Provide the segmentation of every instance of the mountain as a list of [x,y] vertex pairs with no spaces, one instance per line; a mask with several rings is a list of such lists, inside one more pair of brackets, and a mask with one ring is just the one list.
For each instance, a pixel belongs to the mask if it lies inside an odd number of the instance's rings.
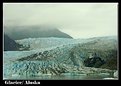
[[18,44],[12,39],[5,34],[4,35],[4,51],[14,51],[19,50],[19,44]]
[[5,33],[10,37],[15,40],[18,40],[26,38],[34,38],[47,37],[51,37],[66,38],[72,38],[72,37],[65,33],[64,33],[57,29],[52,27],[44,26],[14,26],[6,27],[5,25],[4,29]]

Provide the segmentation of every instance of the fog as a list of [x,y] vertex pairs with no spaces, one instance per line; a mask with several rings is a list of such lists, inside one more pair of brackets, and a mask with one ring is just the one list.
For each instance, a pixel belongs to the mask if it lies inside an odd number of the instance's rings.
[[91,37],[104,36],[117,35],[118,27],[117,23],[118,17],[118,3],[36,3],[38,4],[32,3],[31,4],[25,3],[18,3],[20,4],[14,3],[3,3],[3,22],[4,26],[28,26],[32,25],[37,26],[35,25],[39,26],[43,25],[46,26],[55,27],[64,32],[70,35],[71,37],[76,38],[87,38]]

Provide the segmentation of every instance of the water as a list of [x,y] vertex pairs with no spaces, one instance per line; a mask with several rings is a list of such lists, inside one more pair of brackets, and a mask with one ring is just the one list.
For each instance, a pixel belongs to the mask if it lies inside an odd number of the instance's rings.
[[8,79],[15,80],[98,80],[111,79],[116,79],[114,78],[110,75],[106,74],[93,74],[91,75],[72,75],[74,76],[70,75],[44,75],[40,76],[28,77],[20,77],[22,76],[18,77],[12,77]]

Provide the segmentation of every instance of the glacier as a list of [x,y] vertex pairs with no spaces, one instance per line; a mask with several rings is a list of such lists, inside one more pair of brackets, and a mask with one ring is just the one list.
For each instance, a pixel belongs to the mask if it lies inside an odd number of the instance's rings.
[[[6,78],[10,79],[13,77],[22,77],[20,76],[27,77],[33,76],[50,75],[77,75],[86,74],[86,75],[94,73],[110,73],[114,72],[114,70],[104,69],[99,68],[95,68],[85,67],[83,63],[84,59],[88,56],[88,51],[83,51],[86,49],[92,48],[89,46],[89,47],[85,47],[86,44],[86,46],[89,44],[87,43],[95,44],[95,40],[99,45],[98,44],[96,48],[98,48],[102,49],[101,45],[100,45],[101,43],[105,45],[107,45],[108,44],[109,46],[105,46],[108,48],[114,49],[116,47],[112,47],[113,44],[110,43],[114,42],[115,42],[114,38],[106,37],[108,38],[99,38],[83,39],[79,39],[61,38],[49,37],[47,38],[31,38],[19,40],[16,40],[16,42],[22,45],[24,46],[22,47],[28,47],[29,45],[29,50],[13,51],[5,51],[3,52],[4,56],[3,61],[4,62],[3,67],[3,73],[5,80]],[[99,46],[101,47],[98,47]],[[83,49],[80,49],[81,48]]]

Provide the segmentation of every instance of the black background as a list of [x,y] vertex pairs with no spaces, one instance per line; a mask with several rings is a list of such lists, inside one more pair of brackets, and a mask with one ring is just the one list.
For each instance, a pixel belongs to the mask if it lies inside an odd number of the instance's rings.
[[[118,3],[118,14],[119,12],[119,5],[120,5],[118,0],[113,0],[107,1],[109,0],[103,0],[105,1],[101,0],[100,1],[98,0],[86,0],[88,1],[84,0],[79,0],[81,1],[77,0],[74,0],[69,2],[69,1],[67,2],[67,0],[62,0],[64,1],[61,0],[60,2],[56,0],[50,1],[51,0],[45,1],[47,0],[41,0],[41,2],[38,0],[39,1],[35,0],[32,0],[34,1],[32,2],[33,1],[31,0],[3,0],[3,2],[2,2],[0,10],[1,10],[1,24],[0,31],[1,29],[0,34],[1,39],[0,37],[1,45],[0,53],[1,52],[0,56],[1,54],[0,59],[1,57],[0,61],[2,62],[0,62],[1,66],[0,64],[1,68],[0,66],[1,72],[0,76],[1,80],[1,86],[5,85],[5,84],[4,82],[8,80],[3,80],[3,73],[2,75],[3,71],[3,66],[2,68],[3,62],[2,63],[3,59],[3,3],[113,3]],[[68,85],[77,86],[84,86],[88,85],[86,86],[90,85],[88,86],[92,85],[94,86],[94,85],[98,86],[102,86],[106,85],[107,86],[111,85],[116,86],[120,84],[117,82],[113,82],[116,81],[120,81],[118,80],[39,80],[41,84],[37,84],[40,86],[45,86],[45,85],[49,86],[53,85],[52,86],[56,85],[54,86],[70,86]],[[118,15],[118,22],[119,20],[119,13]],[[17,81],[15,80],[9,80],[12,81]],[[105,82],[100,82],[100,81],[104,81]],[[119,21],[118,24],[119,26]],[[119,28],[118,31],[119,33]],[[17,80],[20,81],[22,80]],[[34,81],[33,79],[32,81]],[[36,81],[38,81],[37,79]],[[34,86],[33,84],[32,86]]]

